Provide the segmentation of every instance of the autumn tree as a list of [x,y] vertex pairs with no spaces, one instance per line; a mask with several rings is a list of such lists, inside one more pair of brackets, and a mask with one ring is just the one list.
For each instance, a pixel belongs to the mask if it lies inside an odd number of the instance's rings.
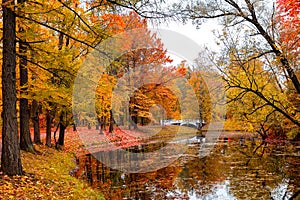
[[92,13],[84,12],[84,8],[80,7],[78,2],[49,1],[36,4],[30,1],[25,9],[26,15],[19,14],[19,18],[27,23],[30,28],[26,35],[28,39],[28,55],[27,59],[32,79],[29,85],[28,94],[27,98],[33,99],[33,102],[37,101],[45,109],[46,117],[46,144],[51,147],[51,130],[54,120],[59,127],[60,125],[58,143],[63,146],[63,137],[65,128],[72,123],[73,118],[71,114],[72,83],[74,79],[82,61],[87,53],[99,43],[103,38],[107,37],[105,32],[99,24],[93,21],[96,16]]
[[[297,77],[299,77],[299,47],[300,43],[299,32],[300,28],[299,23],[299,2],[297,1],[277,0],[277,4],[278,16],[277,14],[279,25],[279,33],[280,43],[285,54],[289,59],[292,64],[295,68]],[[299,118],[299,96],[297,92],[291,83],[287,82],[287,94],[290,101],[293,105],[294,111],[297,118]],[[291,138],[295,138],[297,135],[297,131],[298,133],[300,128],[290,123],[287,123],[291,130],[287,135]]]
[[[275,76],[275,84],[284,89],[283,79],[290,83],[298,95],[300,92],[300,86],[299,81],[296,75],[296,69],[291,59],[285,53],[285,49],[279,41],[279,32],[276,14],[276,7],[269,2],[245,0],[241,1],[229,0],[219,2],[214,0],[208,1],[193,1],[191,0],[174,4],[172,8],[173,15],[181,16],[182,20],[187,20],[191,19],[194,23],[200,27],[203,22],[210,19],[216,19],[224,28],[216,35],[220,38],[219,42],[223,45],[222,55],[215,59],[215,63],[223,73],[226,67],[230,66],[230,61],[239,62],[242,68],[248,65],[251,61],[263,59],[265,64],[263,69],[269,71],[269,76]],[[274,99],[264,95],[261,91],[258,92],[246,86],[245,91],[250,92],[257,96],[290,121],[297,126],[300,126],[299,121],[290,110],[283,109],[287,106],[285,101],[279,100],[280,105],[286,104],[282,107],[278,107],[275,103]],[[257,71],[248,71],[250,77]],[[240,83],[229,86],[233,87],[237,87]],[[225,72],[225,76],[230,75]]]
[[[24,8],[23,12],[15,12],[15,6],[14,2],[3,0],[3,59],[2,82],[3,109],[2,146],[1,168],[5,174],[14,175],[22,173],[22,169],[18,144],[18,133],[16,103],[16,43],[16,15],[21,21],[20,28],[24,30],[23,24],[31,27],[22,33],[30,33],[26,37],[26,45],[20,43],[19,47],[20,51],[21,69],[25,69],[25,66],[28,66],[29,71],[37,73],[43,71],[35,80],[39,78],[42,84],[36,84],[34,88],[33,86],[37,81],[28,84],[29,91],[27,96],[25,89],[27,85],[25,81],[21,98],[33,99],[42,102],[55,102],[62,107],[71,102],[64,99],[61,94],[66,94],[65,89],[69,91],[72,89],[68,84],[71,79],[64,82],[66,73],[72,76],[64,66],[73,67],[79,63],[72,61],[77,61],[91,49],[95,47],[104,37],[102,26],[94,27],[90,25],[94,15],[90,12],[82,12],[82,7],[79,6],[79,2],[74,1],[66,3],[62,1],[29,1]],[[70,50],[66,49],[61,59],[67,58],[65,62],[56,61],[58,43],[54,44],[58,35],[64,36],[66,46],[70,45]],[[56,78],[61,79],[64,87],[59,88],[58,93],[50,87],[49,80],[49,74]],[[80,34],[73,34],[73,30],[81,30]],[[107,11],[107,5],[106,1],[102,10]],[[27,106],[21,106],[25,109],[22,113],[28,112]],[[100,32],[95,31],[96,27],[100,29]],[[102,1],[97,4],[102,6]],[[61,67],[60,71],[55,67]],[[48,125],[51,126],[51,118]],[[117,5],[116,1],[111,3]],[[24,41],[24,37],[19,38]],[[70,57],[70,51],[73,53]],[[17,5],[18,9],[22,8]],[[38,90],[42,91],[39,94]],[[63,102],[62,104],[57,102]]]
[[[258,2],[249,0],[237,1],[232,0],[221,2],[213,1],[200,1],[198,2],[190,1],[179,3],[174,6],[179,15],[180,15],[186,19],[189,18],[193,20],[196,24],[201,25],[202,22],[207,19],[220,19],[219,22],[225,27],[231,27],[237,29],[243,29],[248,31],[248,35],[254,40],[264,42],[264,45],[258,46],[256,53],[256,57],[260,57],[269,54],[274,55],[283,69],[288,75],[288,77],[292,82],[298,94],[300,91],[300,86],[299,81],[295,74],[295,69],[293,69],[288,59],[284,54],[278,43],[278,38],[276,38],[275,11],[275,7],[269,6],[268,8],[266,2]],[[263,8],[265,11],[263,15],[259,15]],[[228,34],[227,30],[225,28],[223,33]]]
[[[188,116],[181,115],[182,109],[179,102],[183,100],[179,98],[185,95],[185,88],[180,88],[181,84],[175,81],[182,76],[175,68],[169,68],[165,66],[158,66],[162,69],[152,68],[152,75],[146,74],[144,73],[140,75],[141,80],[137,81],[145,84],[137,88],[134,93],[132,98],[130,99],[130,103],[133,104],[131,108],[136,110],[130,114],[134,119],[136,124],[138,123],[144,125],[151,123],[160,123],[160,121],[156,121],[150,111],[153,106],[160,106],[162,110],[161,119],[175,119],[188,118]],[[142,79],[148,79],[147,81],[143,81]]]
[[32,100],[31,109],[31,118],[33,126],[34,134],[34,142],[35,144],[39,144],[43,143],[41,142],[40,121],[39,123],[40,109],[41,111],[38,101],[34,100]]
[[[223,75],[226,85],[228,100],[234,107],[239,106],[237,109],[233,109],[235,113],[227,114],[234,116],[239,113],[243,113],[241,118],[238,119],[247,123],[252,131],[258,131],[264,138],[270,133],[279,130],[278,121],[281,125],[281,134],[284,123],[284,118],[296,125],[299,126],[299,122],[297,118],[294,114],[294,108],[287,98],[286,92],[284,88],[284,84],[281,80],[274,66],[277,63],[268,56],[270,55],[258,56],[260,53],[253,53],[256,51],[255,47],[251,45],[252,40],[247,36],[243,35],[243,33],[235,33],[231,32],[231,35],[223,38],[223,43],[228,53],[228,55],[221,58],[218,63],[218,68]],[[247,44],[240,45],[239,41],[241,37],[251,41]]]
[[[155,3],[151,1],[146,2],[142,1],[139,3],[145,3],[145,6],[139,8],[138,4],[128,3],[126,6],[134,10],[139,14],[147,18],[166,18],[179,17],[184,22],[191,20],[197,27],[201,27],[201,24],[206,21],[215,19],[223,26],[223,30],[219,32],[220,43],[224,47],[222,52],[227,52],[214,61],[223,74],[223,67],[230,66],[230,57],[234,57],[238,59],[241,66],[249,64],[251,60],[263,60],[266,64],[263,69],[271,73],[268,74],[274,77],[276,86],[282,93],[286,92],[285,87],[289,84],[294,88],[296,96],[300,94],[300,86],[298,78],[296,75],[297,69],[295,62],[297,59],[291,57],[286,53],[288,45],[282,43],[282,38],[280,38],[280,29],[278,21],[277,9],[274,1],[267,2],[246,0],[240,1],[231,0],[227,1],[192,1],[181,1],[170,5],[159,2]],[[279,100],[281,107],[276,106],[273,98],[270,99],[259,92],[249,90],[266,103],[272,106],[277,112],[296,126],[299,126],[299,118],[292,113],[298,112],[293,105],[291,109],[286,110],[285,108],[291,106],[290,102],[283,101]],[[278,1],[279,5],[278,7],[281,12],[280,16],[286,21],[298,21],[297,1],[282,1]],[[292,30],[297,30],[298,23],[288,23],[285,25],[292,26]],[[297,35],[293,44],[297,46]],[[125,1],[120,1],[119,4],[124,6]],[[293,31],[296,35],[298,31]]]
[[[19,62],[20,84],[20,148],[25,151],[34,152],[35,150],[33,146],[32,139],[31,139],[29,123],[30,121],[30,116],[28,99],[22,95],[26,95],[26,93],[28,82],[27,56],[27,52],[26,39],[23,34],[26,30],[24,25],[19,22],[19,24],[18,22],[19,28],[18,33],[20,34],[19,37]],[[25,0],[18,0],[19,12],[23,12],[21,10],[25,3]]]
[[[22,83],[22,75],[21,78],[21,83],[27,87],[26,89],[24,86],[21,101],[28,101],[28,99],[33,99],[34,116],[35,134],[35,139],[39,142],[36,136],[37,132],[36,127],[38,121],[38,117],[36,114],[38,110],[37,105],[37,101],[42,102],[46,108],[45,104],[47,100],[43,94],[48,90],[39,91],[37,96],[37,91],[40,86],[36,84],[38,80],[42,80],[46,76],[50,76],[57,73],[52,65],[52,69],[48,68],[48,64],[44,56],[42,61],[40,61],[41,56],[47,54],[50,62],[51,56],[56,56],[54,51],[51,52],[46,49],[51,45],[46,41],[52,36],[45,34],[50,32],[46,30],[48,29],[43,29],[40,25],[36,24],[31,21],[27,21],[27,31],[25,32],[20,30],[19,33],[20,34],[19,38],[23,38],[26,43],[20,43],[20,49],[26,49],[26,51],[23,50],[20,64],[26,62],[26,67],[23,66],[24,70],[23,70],[26,74],[27,82]],[[35,11],[39,10],[39,7],[35,7],[34,9],[28,4],[27,6],[18,8],[23,12],[18,12],[19,21],[20,23],[26,21],[26,19],[29,15],[34,21],[34,14],[33,9]],[[49,135],[49,127],[47,130],[47,138],[46,144],[50,146],[51,131]],[[49,2],[54,10],[57,9],[55,5]],[[47,9],[47,4],[43,4],[43,9]],[[47,18],[51,19],[51,14],[53,14],[49,12]],[[31,72],[28,76],[27,69]],[[28,107],[23,105],[21,109]],[[24,111],[22,111],[20,115],[24,115]],[[30,77],[30,84],[28,81],[28,77]],[[47,125],[51,127],[49,122]],[[29,122],[23,124],[28,124],[29,126]],[[49,23],[52,22],[49,19]],[[43,49],[39,49],[40,46]],[[27,108],[27,113],[29,113]],[[22,147],[22,142],[20,144]],[[55,40],[52,41],[55,42]]]
[[195,68],[193,69],[189,69],[191,70],[188,81],[191,84],[195,94],[197,96],[198,102],[198,112],[199,119],[207,123],[211,122],[211,118],[212,100],[206,84],[203,78],[203,76],[204,76],[208,75],[203,73],[206,71],[200,70],[199,68]]
[[276,79],[272,73],[263,69],[263,62],[259,61],[251,61],[246,65],[242,65],[234,62],[226,69],[230,75],[230,76],[224,78],[226,83],[228,103],[227,120],[232,122],[235,124],[235,128],[245,131],[257,131],[265,139],[269,134],[267,130],[271,133],[271,131],[277,131],[277,135],[283,134],[283,121],[284,117],[277,112],[286,111],[290,105],[287,98],[280,90],[280,89],[276,83]]
[[[145,73],[152,68],[159,66],[172,61],[166,56],[166,50],[164,50],[161,41],[153,34],[148,29],[146,20],[141,18],[135,12],[131,12],[128,14],[123,15],[113,14],[107,14],[100,17],[100,19],[107,27],[107,31],[112,35],[119,34],[119,37],[125,37],[121,44],[116,44],[117,46],[112,48],[126,49],[127,47],[130,51],[114,59],[105,69],[107,76],[114,80],[120,79],[123,75],[132,71],[137,71],[141,70]],[[129,120],[130,124],[137,128],[138,118],[148,116],[147,112],[142,112],[141,102],[138,102],[137,98],[141,99],[142,94],[138,92],[130,98],[130,104],[129,113],[126,114],[126,111],[118,111],[119,115]],[[110,102],[109,94],[100,98],[101,94],[98,99],[100,105],[99,109],[105,112],[99,112],[98,117],[104,124],[106,120],[111,126],[114,120],[110,120],[113,116],[109,114],[111,109],[110,103],[107,104],[102,101],[108,100]],[[133,83],[145,76],[143,74],[135,75],[139,76],[137,79],[131,79],[133,84],[129,84],[130,87],[138,89],[138,86]],[[134,31],[136,28],[140,32]],[[108,51],[114,51],[113,49],[107,50]],[[102,89],[97,91],[106,91]],[[106,84],[112,84],[112,82],[108,83]],[[130,82],[129,78],[127,82]]]
[[3,108],[2,117],[3,121],[2,130],[2,149],[1,164],[1,168],[4,174],[13,175],[19,175],[23,174],[22,165],[21,166],[20,148],[18,142],[18,133],[17,116],[16,103],[17,99],[16,94],[16,31],[16,18],[14,10],[12,10],[14,7],[14,2],[3,0],[2,4],[3,14],[3,43],[2,76],[2,86]]
[[299,16],[300,12],[299,10],[300,2],[296,0],[276,0],[278,12],[279,10],[278,17],[280,25],[279,29],[280,31],[280,40],[285,47],[285,53],[289,53],[298,52],[299,54],[300,37],[298,33],[300,29],[300,24],[299,26],[300,21]]

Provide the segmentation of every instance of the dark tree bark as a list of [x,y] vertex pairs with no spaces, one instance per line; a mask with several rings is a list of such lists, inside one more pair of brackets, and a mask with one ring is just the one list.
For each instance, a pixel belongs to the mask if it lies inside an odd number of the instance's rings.
[[64,37],[63,33],[60,33],[59,36],[59,47],[58,45],[59,50],[62,50],[63,45],[63,41]]
[[60,122],[59,128],[60,126],[59,131],[59,135],[58,142],[59,146],[63,146],[64,144],[64,140],[66,127],[64,123],[62,122]]
[[[23,150],[30,152],[34,152],[35,150],[32,141],[30,133],[30,126],[29,128],[30,117],[28,101],[29,100],[25,98],[21,98],[20,101],[20,148]],[[26,55],[27,49],[26,44],[26,40],[20,38],[19,45],[19,55],[20,60],[19,67],[20,75],[20,79],[21,95],[26,94],[27,90],[26,86],[28,83],[27,56]],[[19,26],[19,32],[21,33],[25,31],[21,23]],[[18,0],[18,4],[22,4],[26,1],[24,0]]]
[[20,148],[18,142],[18,133],[17,116],[16,103],[17,99],[16,94],[16,46],[15,42],[16,36],[16,17],[14,11],[10,9],[14,6],[14,1],[4,0],[2,1],[3,21],[3,53],[2,76],[2,86],[3,108],[2,119],[3,117],[2,134],[2,149],[1,164],[1,168],[4,174],[11,175],[19,175],[23,174],[20,153]]
[[289,200],[293,200],[300,196],[300,190],[299,190],[293,194],[289,199]]
[[114,120],[113,113],[111,109],[110,112],[110,118],[109,129],[109,133],[112,133],[113,132],[114,124],[115,121]]
[[107,124],[106,121],[107,120],[105,116],[102,117],[103,120],[101,125],[101,129],[105,131],[106,131]]
[[29,118],[28,100],[24,98],[21,98],[20,101],[20,147],[21,149],[29,152],[33,152],[35,151],[34,148],[30,134],[29,120],[30,116]]
[[95,129],[98,130],[99,130],[100,122],[99,118],[97,116],[96,120],[96,124],[95,127],[96,125]]
[[[59,135],[58,142],[56,142],[56,148],[58,149],[61,147],[59,146],[64,146],[64,139],[65,135],[66,123],[64,123],[64,113],[66,115],[68,114],[64,111],[62,111],[60,116],[59,125]],[[64,35],[65,34],[61,33],[59,35],[59,50],[62,50],[63,45]],[[65,119],[66,122],[68,120],[66,119]]]
[[200,130],[201,130],[201,129],[203,126],[204,125],[203,122],[202,107],[202,105],[200,104],[198,105],[199,111],[199,123],[197,129]]
[[52,122],[52,118],[51,111],[49,110],[47,110],[46,117],[46,145],[49,147],[53,146],[51,144],[51,132]]
[[73,126],[73,131],[77,131],[76,125],[74,123]]
[[103,134],[102,129],[103,131],[103,124],[104,124],[102,120],[100,120],[104,118],[102,116],[101,118],[97,118],[97,120],[100,132],[99,130],[100,135],[101,134]]
[[34,143],[38,144],[42,144],[40,134],[39,116],[39,105],[37,101],[35,100],[33,100],[32,103],[32,119],[31,117],[32,121],[34,130]]
[[59,136],[58,141],[56,145],[56,148],[59,148],[60,146],[64,146],[65,131],[67,126],[65,122],[64,121],[64,114],[67,115],[67,113],[66,112],[62,112],[60,116],[59,127]]
[[130,97],[130,103],[131,103],[134,105],[128,109],[130,109],[130,113],[129,114],[131,118],[130,120],[129,118],[129,120],[131,124],[134,128],[134,130],[137,130],[138,128],[137,124],[138,122],[138,116],[137,109],[135,105],[136,105],[136,101],[135,97]]

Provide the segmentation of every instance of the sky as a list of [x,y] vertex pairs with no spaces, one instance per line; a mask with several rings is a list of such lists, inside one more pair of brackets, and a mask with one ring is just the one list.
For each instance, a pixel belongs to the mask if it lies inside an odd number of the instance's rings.
[[203,24],[199,29],[196,29],[196,26],[191,23],[186,24],[184,25],[180,23],[176,22],[172,22],[167,25],[161,25],[160,28],[163,28],[178,32],[192,39],[200,45],[205,45],[212,48],[218,48],[215,41],[215,37],[213,33],[211,32],[215,29],[218,29],[219,27],[217,24],[208,22]]
[[[215,36],[212,31],[215,30],[220,30],[220,26],[216,23],[207,22],[200,26],[199,30],[198,28],[190,22],[184,25],[178,22],[173,21],[175,22],[170,22],[167,24],[162,24],[158,26],[152,26],[153,30],[160,29],[165,29],[173,31],[179,33],[192,40],[200,46],[207,47],[217,52],[220,47],[216,44],[216,40]],[[179,64],[181,61],[183,59],[169,52],[168,55],[175,61],[171,64]]]

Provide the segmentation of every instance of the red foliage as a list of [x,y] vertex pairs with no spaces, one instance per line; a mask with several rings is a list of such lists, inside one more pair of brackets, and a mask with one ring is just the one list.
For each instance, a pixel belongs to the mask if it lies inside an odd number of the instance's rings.
[[299,36],[300,28],[300,1],[298,0],[277,0],[277,8],[280,12],[279,19],[281,23],[281,32],[280,34],[282,42],[291,50],[294,50],[299,51],[300,43],[300,34]]

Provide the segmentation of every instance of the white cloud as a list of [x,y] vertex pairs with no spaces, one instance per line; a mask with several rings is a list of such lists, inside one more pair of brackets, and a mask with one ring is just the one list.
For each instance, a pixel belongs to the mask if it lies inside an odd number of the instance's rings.
[[[199,46],[206,47],[215,51],[219,51],[219,47],[216,43],[215,39],[215,35],[213,34],[213,30],[221,30],[220,25],[217,24],[212,21],[207,22],[202,25],[197,29],[195,24],[194,26],[191,22],[184,24],[178,22],[172,21],[174,22],[170,22],[167,24],[163,24],[150,27],[155,30],[161,29],[165,29],[173,31],[183,35],[188,38],[189,38],[199,45]],[[180,63],[183,59],[183,58],[177,55],[172,52],[169,52],[170,57],[175,61],[171,64],[175,65]]]

